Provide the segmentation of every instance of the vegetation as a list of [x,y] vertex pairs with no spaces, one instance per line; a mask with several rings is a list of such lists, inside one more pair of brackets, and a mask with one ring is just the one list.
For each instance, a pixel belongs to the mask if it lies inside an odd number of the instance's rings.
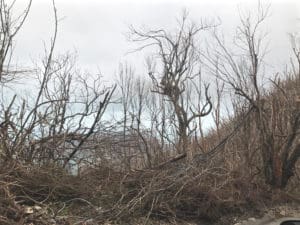
[[[56,8],[53,0],[54,33],[44,59],[32,69],[15,68],[11,60],[14,41],[30,12],[31,0],[22,15],[13,15],[14,6],[0,0],[0,77],[2,97],[0,111],[0,224],[155,224],[157,220],[175,224],[204,219],[221,224],[229,224],[230,218],[224,216],[254,211],[258,212],[264,207],[288,201],[300,202],[299,190],[300,126],[300,46],[292,35],[293,60],[287,70],[272,77],[264,77],[264,39],[261,28],[268,14],[268,8],[260,6],[256,15],[242,16],[233,45],[227,46],[219,33],[217,24],[202,23],[198,25],[189,21],[185,12],[175,30],[141,30],[130,27],[130,40],[138,44],[137,52],[147,48],[153,50],[153,56],[147,59],[149,82],[145,79],[135,76],[133,66],[121,65],[115,86],[104,86],[100,76],[95,74],[81,74],[77,68],[75,57],[71,54],[55,55],[55,48],[58,22]],[[21,84],[14,83],[16,79],[22,80],[21,85],[25,86],[30,82],[38,88],[31,89],[29,96],[21,95],[10,88]],[[106,120],[104,115],[111,114],[111,107],[116,107],[122,114],[117,118]],[[211,117],[214,122],[209,131],[203,127],[203,121]],[[212,45],[201,46],[200,39],[208,37]],[[225,114],[224,105],[229,109]]]

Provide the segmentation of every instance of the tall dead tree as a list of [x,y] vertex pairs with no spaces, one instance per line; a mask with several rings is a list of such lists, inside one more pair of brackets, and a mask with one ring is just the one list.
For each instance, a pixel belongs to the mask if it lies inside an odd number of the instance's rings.
[[[296,105],[294,100],[285,88],[285,86],[274,80],[275,88],[274,92],[281,93],[277,95],[277,100],[270,96],[264,87],[264,73],[263,62],[266,51],[264,48],[264,40],[265,34],[261,31],[261,27],[268,15],[269,7],[266,8],[259,4],[258,11],[256,16],[251,15],[241,16],[241,23],[237,30],[237,34],[232,48],[237,47],[234,52],[229,48],[216,32],[212,33],[216,41],[214,54],[210,54],[206,57],[211,72],[231,87],[236,95],[247,102],[250,108],[254,109],[252,126],[256,126],[258,133],[261,156],[264,176],[266,183],[276,188],[284,188],[294,173],[295,165],[300,156],[299,132],[300,128],[300,112]],[[279,104],[286,108],[280,108]],[[294,51],[298,50],[294,47]],[[280,96],[286,96],[281,98]]]
[[143,43],[139,50],[152,46],[157,51],[153,58],[158,61],[159,68],[156,72],[153,66],[149,65],[149,75],[152,80],[153,86],[153,92],[155,92],[166,97],[166,100],[170,102],[174,109],[177,119],[177,131],[179,138],[179,142],[178,153],[186,153],[189,143],[189,131],[191,122],[197,118],[207,116],[210,112],[212,108],[211,98],[208,93],[209,85],[205,85],[204,97],[205,101],[200,110],[190,107],[187,102],[187,99],[191,100],[191,96],[186,97],[187,85],[191,80],[200,75],[201,71],[201,65],[199,57],[199,50],[196,42],[200,32],[208,29],[212,26],[202,24],[199,26],[195,24],[188,24],[187,19],[187,14],[184,14],[175,32],[170,32],[164,29],[144,31],[137,30],[133,28],[131,30],[132,33],[131,38],[133,42]]

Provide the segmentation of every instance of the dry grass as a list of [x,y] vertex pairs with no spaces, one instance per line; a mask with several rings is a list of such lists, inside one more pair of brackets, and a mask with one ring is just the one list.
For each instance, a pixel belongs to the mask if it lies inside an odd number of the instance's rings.
[[[124,165],[115,166],[114,162],[105,161],[105,163],[87,166],[76,176],[71,175],[58,165],[49,163],[41,166],[12,162],[3,162],[0,171],[0,224],[50,224],[52,220],[60,224],[176,224],[193,223],[204,219],[215,223],[228,224],[232,216],[254,212],[256,213],[267,206],[292,201],[299,202],[299,161],[296,167],[295,176],[291,179],[287,188],[283,190],[275,190],[265,184],[262,169],[262,162],[260,152],[261,145],[254,115],[244,118],[245,109],[237,108],[236,114],[222,124],[218,131],[213,130],[204,138],[200,141],[202,149],[192,143],[193,158],[202,153],[208,152],[225,137],[226,141],[219,147],[214,155],[199,163],[182,157],[177,160],[153,161],[153,168],[145,167],[139,170],[123,170]],[[276,88],[265,95],[268,125],[274,134],[274,146],[281,146],[284,142],[284,134],[288,132],[290,126],[287,122],[293,115],[296,104],[294,96],[297,90],[297,83],[289,79],[280,84],[282,89],[290,91],[284,92]],[[26,213],[26,207],[40,206],[44,211],[35,213]],[[242,119],[243,122],[230,138],[226,138]],[[147,161],[138,164],[147,166]],[[131,165],[131,168],[138,168],[141,166]],[[156,154],[151,159],[159,158]],[[153,146],[149,140],[148,146]]]

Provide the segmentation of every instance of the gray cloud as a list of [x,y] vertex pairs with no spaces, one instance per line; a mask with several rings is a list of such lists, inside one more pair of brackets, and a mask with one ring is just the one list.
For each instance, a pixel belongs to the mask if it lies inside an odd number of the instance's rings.
[[[108,4],[103,1],[56,0],[59,17],[62,18],[59,25],[59,34],[57,42],[56,52],[62,52],[76,49],[79,62],[84,68],[88,68],[93,72],[99,67],[107,79],[110,79],[118,67],[119,62],[126,60],[133,64],[140,72],[144,66],[142,54],[136,55],[126,55],[126,52],[133,48],[132,44],[127,41],[124,35],[128,30],[128,25],[131,24],[138,27],[144,26],[158,28],[162,27],[167,28],[174,26],[175,18],[179,16],[183,8],[186,8],[190,13],[192,19],[197,22],[204,18],[212,18],[221,17],[223,30],[229,34],[234,34],[234,29],[238,22],[238,6],[245,7],[250,9],[256,7],[254,1],[244,1],[242,4],[237,1],[233,1],[226,3],[217,0],[200,2],[194,1],[166,1],[150,3],[150,1],[114,1]],[[37,58],[43,54],[44,43],[49,43],[53,30],[53,18],[50,1],[34,1],[30,15],[25,25],[17,38],[15,54],[15,59],[21,63],[26,64],[30,62],[32,58]],[[299,16],[299,3],[296,1],[275,1],[272,5],[272,16],[270,17],[266,26],[270,33],[272,51],[269,57],[277,63],[284,64],[290,53],[287,33],[299,30],[299,22],[296,21]],[[19,11],[22,5],[26,2],[22,1],[22,4],[16,6]]]

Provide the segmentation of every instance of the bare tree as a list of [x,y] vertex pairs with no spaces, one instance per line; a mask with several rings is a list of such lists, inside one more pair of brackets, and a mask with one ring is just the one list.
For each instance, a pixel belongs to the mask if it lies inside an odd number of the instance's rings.
[[175,33],[171,33],[164,29],[145,31],[140,31],[132,28],[132,41],[144,44],[138,49],[140,50],[153,45],[157,50],[157,57],[161,66],[160,71],[154,71],[152,65],[149,65],[149,75],[153,83],[153,91],[161,95],[165,96],[167,101],[171,103],[175,111],[176,117],[178,123],[177,132],[179,136],[179,142],[178,153],[186,153],[189,144],[188,131],[191,124],[194,119],[207,116],[210,112],[212,108],[212,104],[208,92],[209,85],[205,85],[205,102],[200,111],[187,106],[185,96],[188,84],[191,80],[200,75],[201,67],[196,41],[199,33],[211,27],[211,26],[202,24],[198,26],[194,24],[188,25],[186,13],[184,14]]
[[[33,70],[37,74],[31,74],[30,81],[36,84],[37,88],[29,91],[31,98],[26,100],[26,97],[15,94],[10,102],[7,106],[3,101],[0,116],[1,120],[0,127],[2,159],[7,160],[15,160],[21,163],[36,164],[40,164],[52,162],[62,164],[66,166],[82,149],[87,140],[93,135],[99,131],[101,119],[113,93],[115,88],[103,86],[102,80],[100,75],[92,75],[88,74],[84,75],[75,68],[75,61],[72,56],[68,54],[55,56],[54,52],[57,34],[58,21],[56,8],[54,0],[53,2],[54,23],[54,33],[50,43],[49,49],[44,51],[48,53],[42,61],[42,65]],[[2,0],[0,10],[2,18],[2,26],[0,34],[2,47],[1,54],[1,82],[8,82],[11,73],[8,69],[10,63],[9,56],[11,49],[13,37],[14,37],[23,24],[30,8],[31,0],[25,11],[21,16],[21,21],[16,23],[20,19],[11,21],[10,12],[13,5],[8,6]],[[28,81],[24,78],[25,86]],[[12,30],[15,25],[17,30]],[[36,79],[31,78],[36,75]]]
[[9,5],[5,0],[1,0],[0,3],[0,82],[5,83],[10,81],[14,79],[16,75],[22,71],[10,68],[11,66],[11,58],[13,51],[13,47],[14,39],[17,34],[22,27],[26,19],[31,7],[32,0],[29,1],[26,7],[23,12],[19,15],[13,15],[13,11],[16,1],[12,1]]
[[[207,59],[212,67],[210,67],[212,73],[231,87],[237,95],[247,102],[254,111],[255,116],[254,119],[260,140],[260,149],[262,160],[264,175],[267,184],[275,187],[282,188],[286,186],[289,179],[293,175],[293,171],[296,163],[300,155],[300,148],[297,140],[300,127],[300,112],[294,106],[288,110],[291,112],[283,114],[289,125],[285,129],[283,136],[278,135],[277,130],[279,121],[275,115],[279,115],[282,111],[277,107],[275,107],[276,102],[273,101],[271,96],[269,96],[263,87],[263,61],[266,50],[264,48],[264,40],[265,36],[260,30],[261,26],[268,15],[269,7],[264,8],[260,3],[256,17],[252,15],[241,16],[241,24],[237,29],[237,37],[234,42],[241,54],[234,53],[226,46],[224,42],[216,32],[214,34],[215,39],[219,48],[216,50],[214,55],[210,55]],[[283,95],[288,96],[286,90],[273,79],[273,84],[275,84],[275,89],[279,89]],[[280,104],[285,105],[284,102],[293,100],[285,97]]]
[[130,147],[127,146],[127,138],[129,130],[129,125],[128,127],[130,117],[129,112],[129,110],[133,96],[133,77],[134,73],[133,68],[128,65],[120,65],[120,67],[117,81],[115,82],[117,83],[120,90],[120,100],[122,109],[123,117],[121,122],[123,126],[122,129],[123,135],[122,133],[123,138],[122,151],[123,157],[125,164],[126,168],[130,170],[131,165],[130,164],[131,157],[130,152]]
[[149,144],[148,136],[146,131],[145,126],[147,126],[143,121],[146,113],[145,106],[146,108],[147,95],[149,90],[147,90],[146,82],[144,81],[139,77],[134,81],[134,85],[135,93],[132,100],[131,105],[131,113],[130,111],[132,121],[131,128],[138,136],[138,147],[144,159],[146,157],[147,167],[151,167],[152,165],[152,157],[150,149]]

